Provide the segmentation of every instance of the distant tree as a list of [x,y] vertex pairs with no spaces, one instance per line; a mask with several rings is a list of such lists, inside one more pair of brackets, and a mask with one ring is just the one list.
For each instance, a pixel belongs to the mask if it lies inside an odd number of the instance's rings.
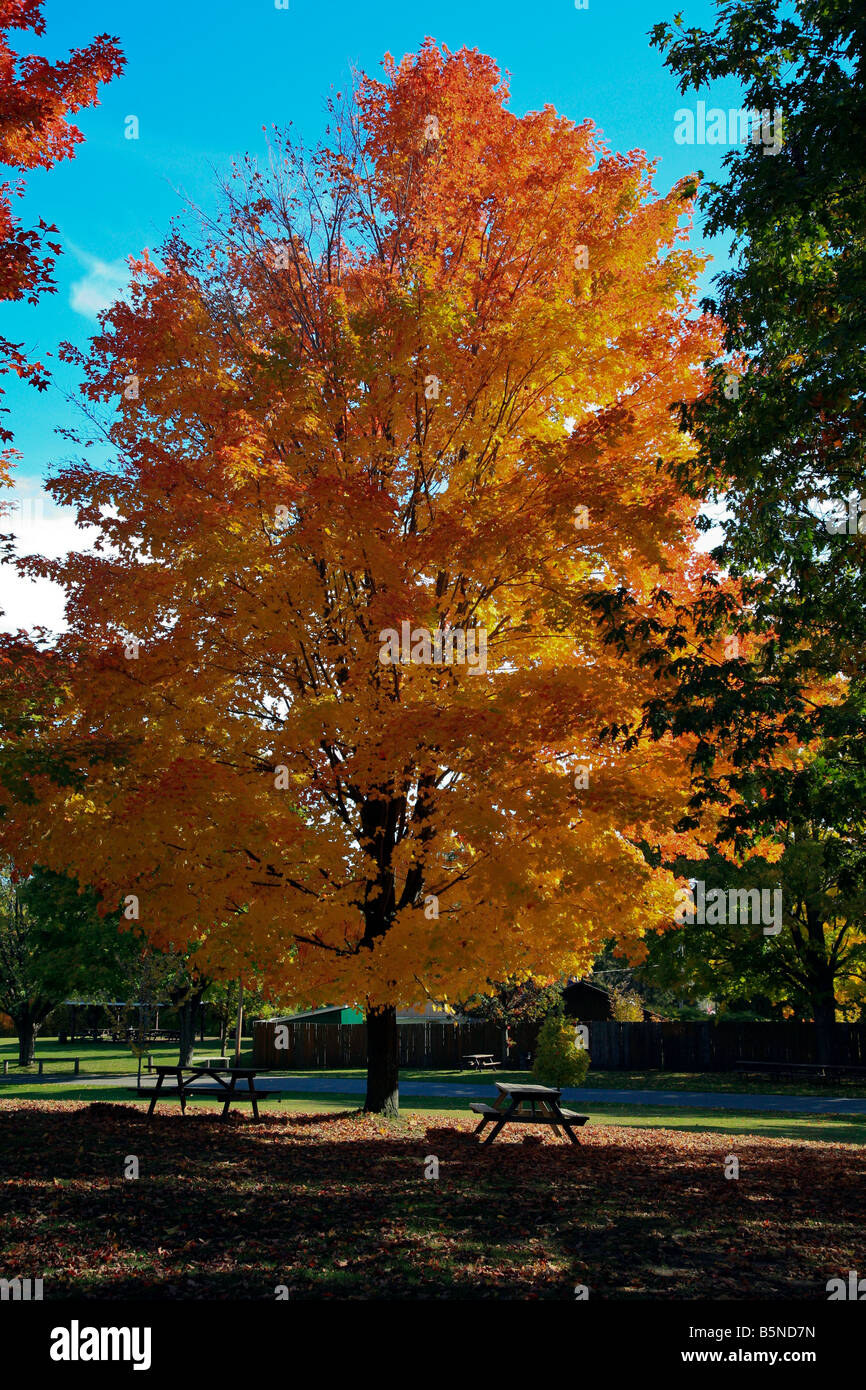
[[[611,1002],[612,1017],[616,1018],[614,1001],[618,998],[623,999],[622,1008],[626,1014],[633,1008],[631,1001],[636,999],[642,1012],[635,1017],[642,1019],[646,1010],[650,1009],[665,1016],[677,1012],[674,999],[668,990],[658,985],[648,974],[646,967],[646,943],[655,939],[655,934],[651,933],[644,939],[643,953],[633,960],[623,958],[617,952],[617,939],[613,937],[605,943],[603,950],[594,963],[586,982],[608,992]],[[675,930],[672,936],[679,936]]]
[[491,993],[474,995],[458,1007],[466,1017],[491,1022],[505,1028],[513,1027],[541,1020],[562,1005],[562,981],[545,983],[530,977],[519,983],[491,982]]
[[112,992],[122,974],[131,939],[118,931],[117,920],[98,915],[98,897],[90,888],[82,890],[68,877],[38,867],[28,879],[16,884],[8,870],[0,873],[0,1008],[13,1019],[19,1040],[19,1065],[28,1065],[33,1061],[36,1037],[51,1012],[69,995],[85,989],[89,995]]
[[232,1021],[236,1016],[239,992],[239,985],[236,978],[213,983],[207,992],[208,1002],[217,1014],[218,1024],[218,1045],[221,1056],[225,1053]]
[[642,999],[635,989],[623,989],[611,985],[610,991],[612,1018],[616,1021],[642,1021],[644,1017],[644,1007]]
[[507,1058],[517,1046],[510,1034],[510,1029],[539,1022],[551,1013],[562,1009],[562,981],[545,983],[530,977],[520,983],[508,982],[490,982],[490,992],[476,995],[458,1006],[461,1013],[467,1018],[490,1022],[505,1030],[505,1050]]
[[[229,1040],[230,1030],[234,1027],[237,1015],[239,988],[237,977],[212,982],[205,992],[205,1002],[217,1013],[219,1046],[221,1054],[225,1053]],[[255,976],[251,978],[245,976],[243,984],[244,1017],[247,1021],[255,1017],[266,1018],[281,1013],[283,1009],[265,996]],[[297,1003],[293,1000],[291,1010],[298,1008]]]
[[671,989],[691,1004],[708,995],[720,1005],[720,1012],[754,1011],[758,1017],[791,1017],[818,1022],[829,999],[834,1014],[854,1018],[860,1013],[866,976],[866,895],[858,874],[847,874],[847,858],[836,837],[822,837],[816,824],[800,839],[792,835],[781,858],[773,863],[755,856],[738,866],[714,852],[704,861],[677,861],[675,872],[704,883],[706,894],[715,889],[780,892],[779,932],[764,933],[764,924],[735,919],[727,908],[722,922],[694,921],[667,935],[649,933],[647,961],[637,969],[642,981]]

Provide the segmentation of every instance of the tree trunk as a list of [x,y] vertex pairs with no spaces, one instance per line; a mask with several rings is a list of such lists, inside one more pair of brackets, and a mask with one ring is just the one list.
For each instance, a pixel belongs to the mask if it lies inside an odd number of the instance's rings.
[[179,1065],[185,1067],[190,1065],[195,1047],[197,1016],[198,1010],[204,989],[202,988],[189,996],[177,1009],[179,1019],[180,1031]]
[[807,974],[809,996],[815,1024],[816,1050],[816,1060],[823,1065],[835,1061],[836,1021],[835,978],[833,967],[828,959],[825,942],[823,917],[820,911],[816,909],[808,912],[808,938],[804,962]]
[[242,982],[239,978],[239,986],[237,1012],[235,1035],[234,1058],[234,1064],[236,1068],[240,1066],[243,1031],[243,1016],[244,1012],[243,997],[243,987]]
[[399,1058],[396,1007],[388,1006],[366,1011],[368,1065],[367,1072],[367,1090],[364,1109],[368,1112],[394,1117],[399,1113],[398,1075],[399,1071]]
[[822,1064],[829,1064],[835,1061],[836,1017],[835,999],[831,996],[829,1001],[823,991],[821,996],[814,1000],[813,1006],[816,1035],[816,1060]]
[[36,1037],[39,1025],[35,1021],[29,1012],[18,1016],[15,1020],[18,1035],[19,1051],[18,1065],[22,1067],[31,1065],[34,1060]]

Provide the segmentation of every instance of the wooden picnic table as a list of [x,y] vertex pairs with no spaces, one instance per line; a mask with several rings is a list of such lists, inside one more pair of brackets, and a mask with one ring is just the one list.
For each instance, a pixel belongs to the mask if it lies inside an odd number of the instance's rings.
[[[190,1094],[225,1096],[221,1119],[226,1119],[232,1101],[250,1101],[255,1119],[259,1119],[257,1099],[265,1096],[265,1092],[255,1089],[254,1082],[258,1069],[246,1068],[214,1068],[202,1065],[184,1067],[159,1065],[154,1068],[157,1074],[157,1082],[152,1094],[147,1114],[152,1115],[159,1100],[172,1098],[175,1094],[179,1095],[182,1113],[185,1113],[186,1097]],[[165,1078],[172,1075],[176,1077],[177,1091],[162,1091]],[[202,1077],[217,1081],[217,1089],[194,1084]],[[247,1089],[237,1090],[236,1082],[246,1079]]]
[[495,1059],[494,1054],[468,1054],[463,1056],[463,1061],[469,1064],[469,1069],[475,1069],[482,1070],[486,1068],[499,1066]]
[[534,1084],[528,1085],[496,1082],[500,1094],[493,1106],[482,1103],[472,1103],[470,1109],[482,1117],[474,1133],[479,1133],[489,1124],[494,1123],[491,1133],[482,1141],[482,1145],[491,1144],[507,1123],[547,1124],[552,1126],[557,1136],[561,1137],[560,1128],[564,1129],[572,1144],[578,1143],[572,1128],[585,1124],[589,1117],[560,1107],[561,1090]]
[[735,1068],[744,1072],[762,1072],[778,1075],[786,1074],[819,1077],[823,1079],[831,1079],[835,1077],[849,1075],[853,1076],[866,1075],[866,1067],[850,1064],[761,1061],[747,1061],[734,1062]]

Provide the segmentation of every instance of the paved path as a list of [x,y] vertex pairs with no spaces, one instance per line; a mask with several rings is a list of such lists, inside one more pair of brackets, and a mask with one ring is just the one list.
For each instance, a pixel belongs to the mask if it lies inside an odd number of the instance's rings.
[[[564,1088],[562,1094],[565,1103],[575,1102],[590,1110],[593,1103],[660,1107],[702,1111],[709,1109],[824,1114],[866,1115],[866,1099],[838,1097],[829,1088],[826,1096],[808,1096],[769,1094],[592,1088]],[[256,1079],[257,1089],[298,1094],[330,1094],[364,1095],[366,1088],[364,1078],[324,1076],[319,1077],[261,1074]],[[478,1082],[443,1082],[408,1080],[400,1082],[400,1094],[404,1097],[448,1097],[469,1100],[497,1095],[494,1086],[479,1078]],[[42,1079],[47,1084],[68,1083],[71,1088],[129,1087],[135,1076],[112,1073],[101,1076],[73,1076],[63,1073]],[[143,1089],[153,1089],[157,1080],[144,1073]],[[199,1082],[218,1093],[218,1083]],[[0,1099],[6,1088],[0,1083]]]
[[[838,1113],[866,1115],[866,1099],[851,1099],[829,1096],[807,1097],[802,1096],[741,1094],[717,1092],[689,1092],[595,1088],[564,1088],[561,1095],[566,1103],[577,1102],[590,1109],[593,1102],[624,1105],[677,1107],[681,1109],[720,1109],[782,1111],[819,1114]],[[312,1093],[364,1094],[366,1088],[366,1080],[353,1078],[311,1077],[288,1078],[263,1076],[255,1083],[265,1089]],[[494,1086],[482,1083],[430,1082],[408,1080],[400,1084],[401,1096],[431,1096],[476,1099],[497,1094]]]

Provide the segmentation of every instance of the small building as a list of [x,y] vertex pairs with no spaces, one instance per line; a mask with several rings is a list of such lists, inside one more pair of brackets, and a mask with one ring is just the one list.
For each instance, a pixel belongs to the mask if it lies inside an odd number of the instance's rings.
[[319,1008],[270,1018],[267,1022],[272,1023],[312,1023],[330,1025],[347,1025],[363,1023],[365,1018],[362,1013],[348,1006],[325,1006]]
[[[266,1021],[273,1024],[280,1023],[310,1023],[328,1025],[356,1025],[365,1023],[364,1013],[350,1006],[325,1006],[292,1014],[288,1014],[272,1017]],[[437,1005],[428,1002],[422,1010],[409,1009],[399,1010],[397,1014],[397,1025],[427,1022],[445,1022],[454,1023],[462,1020],[462,1015],[448,1012]]]
[[614,1017],[610,996],[606,990],[583,980],[577,980],[567,985],[563,990],[564,1009],[566,1017],[576,1019],[581,1022],[608,1021]]
[[457,1012],[449,1012],[437,1004],[428,1001],[422,1010],[410,1009],[399,1010],[397,1014],[397,1025],[404,1024],[430,1022],[455,1024],[464,1021],[464,1016]]
[[[360,1011],[349,1006],[336,1005],[253,1021],[253,1065],[258,1068],[276,1070],[365,1067],[367,1063],[365,1019]],[[501,1055],[502,1031],[498,1026],[470,1021],[429,1002],[423,1009],[404,1009],[397,1012],[399,1050],[402,1066],[442,1065],[451,1068],[460,1066],[463,1053],[483,1051]]]

